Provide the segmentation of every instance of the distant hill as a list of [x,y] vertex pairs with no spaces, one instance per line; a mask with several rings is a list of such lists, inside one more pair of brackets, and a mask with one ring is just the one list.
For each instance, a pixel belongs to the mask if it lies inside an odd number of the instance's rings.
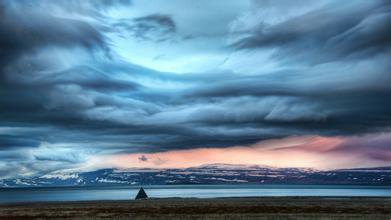
[[25,178],[5,179],[0,180],[0,187],[32,187],[55,186],[87,186],[110,185],[156,185],[179,184],[320,184],[329,185],[333,184],[350,185],[391,185],[391,167],[365,168],[347,169],[331,170],[325,171],[306,168],[282,168],[266,166],[252,165],[216,164],[208,164],[200,166],[180,169],[103,169],[87,172],[54,172],[38,177]]

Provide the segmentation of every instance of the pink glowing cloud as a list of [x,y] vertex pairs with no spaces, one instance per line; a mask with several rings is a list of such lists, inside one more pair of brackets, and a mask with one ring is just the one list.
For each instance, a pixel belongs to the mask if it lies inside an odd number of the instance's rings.
[[[391,152],[389,148],[391,141],[391,133],[377,134],[358,137],[331,137],[309,136],[299,136],[263,141],[250,146],[240,146],[225,148],[204,148],[153,153],[137,154],[124,154],[93,158],[92,165],[101,167],[134,168],[183,168],[213,163],[244,164],[253,164],[283,167],[308,167],[322,169],[331,169],[357,167],[380,166],[386,166],[391,164]],[[374,143],[373,140],[379,140]]]

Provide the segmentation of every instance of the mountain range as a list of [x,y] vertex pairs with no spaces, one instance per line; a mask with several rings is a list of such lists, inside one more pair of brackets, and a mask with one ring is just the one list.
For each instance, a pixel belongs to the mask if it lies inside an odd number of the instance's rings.
[[135,169],[101,169],[93,171],[83,172],[54,172],[46,174],[42,176],[4,179],[0,179],[0,187],[4,188],[11,187],[40,187],[63,186],[88,186],[111,185],[156,185],[179,184],[311,184],[334,185],[391,185],[391,167],[363,168],[328,170],[319,170],[307,168],[282,168],[266,166],[250,165],[214,164],[210,164],[201,166],[179,169]]

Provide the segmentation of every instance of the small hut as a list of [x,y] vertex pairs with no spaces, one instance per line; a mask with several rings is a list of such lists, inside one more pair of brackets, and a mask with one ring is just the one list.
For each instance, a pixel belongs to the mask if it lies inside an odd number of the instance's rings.
[[135,198],[135,200],[145,199],[149,198],[148,197],[143,188],[144,187],[141,187]]

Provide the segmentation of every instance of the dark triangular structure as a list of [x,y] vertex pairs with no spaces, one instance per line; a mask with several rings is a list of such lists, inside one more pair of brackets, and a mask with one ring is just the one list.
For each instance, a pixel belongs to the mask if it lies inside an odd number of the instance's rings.
[[143,199],[147,199],[148,197],[143,188],[141,187],[135,198],[135,200]]

